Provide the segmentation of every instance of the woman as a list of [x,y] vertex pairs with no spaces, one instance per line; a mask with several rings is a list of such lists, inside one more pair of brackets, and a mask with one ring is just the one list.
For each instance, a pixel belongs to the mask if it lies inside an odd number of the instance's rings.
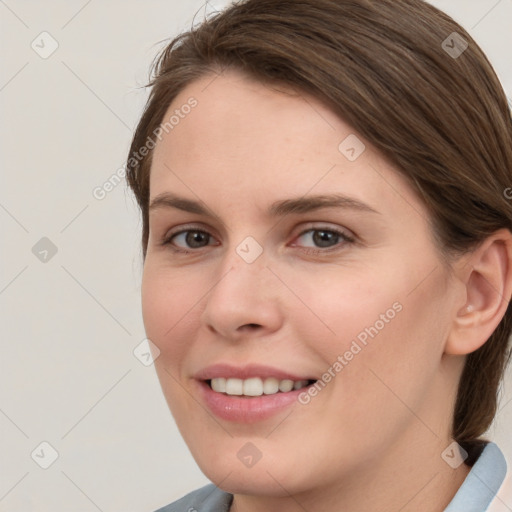
[[505,95],[488,60],[470,36],[450,18],[421,0],[247,0],[236,4],[171,42],[156,62],[151,94],[134,136],[127,164],[129,183],[141,208],[143,257],[142,304],[146,334],[154,345],[156,370],[169,407],[196,462],[212,483],[160,511],[457,511],[485,511],[506,479],[507,464],[498,446],[482,438],[495,416],[498,387],[508,359],[512,312],[508,306],[512,293],[512,207],[505,191],[512,181],[512,122]]

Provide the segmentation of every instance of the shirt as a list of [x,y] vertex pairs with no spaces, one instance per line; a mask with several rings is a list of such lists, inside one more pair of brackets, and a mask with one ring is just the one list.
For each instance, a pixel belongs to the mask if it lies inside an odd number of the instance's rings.
[[[512,508],[512,479],[507,469],[507,465],[504,455],[496,444],[488,441],[459,489],[449,505],[445,508],[443,512],[510,512]],[[188,494],[182,498],[154,512],[228,512],[234,496],[218,488],[213,484],[209,484]]]

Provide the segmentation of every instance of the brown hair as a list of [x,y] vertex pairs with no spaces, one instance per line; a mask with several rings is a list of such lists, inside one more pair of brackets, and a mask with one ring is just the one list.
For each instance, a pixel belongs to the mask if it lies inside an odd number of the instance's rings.
[[[500,228],[512,229],[512,205],[504,196],[504,190],[512,184],[512,122],[506,96],[488,59],[468,33],[447,15],[421,0],[246,0],[237,3],[173,39],[159,55],[152,68],[151,91],[145,110],[135,132],[127,162],[127,180],[142,211],[142,251],[145,260],[149,233],[148,217],[151,150],[142,159],[139,152],[152,139],[173,99],[193,80],[226,68],[236,69],[262,82],[287,85],[323,100],[342,118],[385,155],[416,191],[430,212],[433,235],[445,261],[472,249]],[[512,310],[510,304],[502,321],[486,343],[467,357],[456,400],[452,435],[461,444],[467,447],[487,430],[496,414],[499,385],[509,359],[508,340],[512,327]],[[453,51],[464,49],[464,39],[469,46],[459,55]]]

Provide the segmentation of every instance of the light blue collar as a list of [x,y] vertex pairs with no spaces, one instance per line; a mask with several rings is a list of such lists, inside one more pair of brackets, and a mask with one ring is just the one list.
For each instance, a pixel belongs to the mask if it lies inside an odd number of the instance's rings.
[[507,466],[505,458],[498,446],[492,442],[488,442],[485,447],[453,499],[443,512],[485,512],[495,497],[505,478],[507,471]]

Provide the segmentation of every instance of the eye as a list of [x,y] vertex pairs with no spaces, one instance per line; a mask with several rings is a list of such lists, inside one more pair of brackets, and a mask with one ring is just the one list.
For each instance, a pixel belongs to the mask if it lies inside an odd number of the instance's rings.
[[[317,254],[329,252],[341,249],[342,244],[348,244],[355,243],[355,238],[344,231],[323,227],[311,228],[302,232],[295,240],[303,241],[299,244],[294,242],[290,246],[302,246],[304,252],[309,253]],[[199,249],[212,245],[220,245],[217,243],[210,243],[213,238],[211,234],[203,230],[189,228],[173,233],[164,238],[161,245],[170,246],[173,251],[180,253],[185,253],[189,254]],[[309,239],[313,245],[306,245]]]
[[213,237],[206,231],[195,229],[188,229],[170,235],[163,240],[162,245],[171,245],[174,251],[188,253],[193,252],[186,249],[199,249],[211,245],[209,242]]
[[[313,228],[302,232],[296,239],[305,241],[310,240],[315,245],[309,246],[314,248],[310,249],[306,244],[306,252],[313,253],[323,253],[338,249],[341,243],[354,243],[356,239],[343,231],[327,228]],[[315,249],[316,246],[320,249]]]

